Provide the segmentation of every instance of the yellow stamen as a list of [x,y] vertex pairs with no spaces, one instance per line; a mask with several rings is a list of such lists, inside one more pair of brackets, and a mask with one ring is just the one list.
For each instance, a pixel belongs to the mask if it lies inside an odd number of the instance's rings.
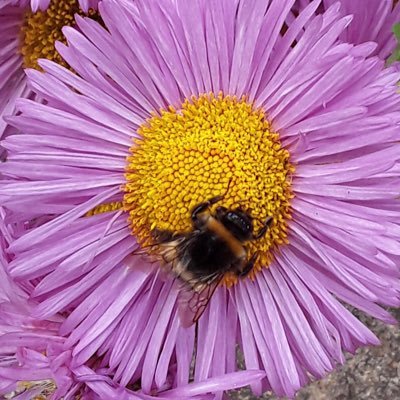
[[98,214],[110,212],[122,209],[124,203],[120,202],[110,202],[112,203],[107,203],[97,206],[88,212],[87,211],[86,216],[92,216]]
[[[293,168],[289,161],[289,153],[281,145],[278,133],[273,131],[262,110],[257,109],[244,97],[240,99],[230,96],[206,94],[185,101],[179,110],[161,110],[139,128],[140,139],[136,139],[128,159],[124,200],[124,209],[128,212],[132,231],[143,245],[151,244],[151,232],[154,228],[176,232],[189,232],[192,228],[190,213],[194,206],[215,196],[222,195],[229,189],[220,205],[230,208],[240,207],[255,218],[255,232],[259,229],[268,216],[273,217],[273,223],[265,237],[257,241],[246,243],[249,255],[259,250],[259,258],[252,274],[271,263],[274,248],[287,242],[287,223],[290,218],[290,200],[293,196],[290,185]],[[235,276],[225,277],[225,283],[229,285],[237,281]]]
[[49,379],[50,380],[30,381],[19,381],[17,384],[16,390],[5,395],[4,398],[8,400],[15,399],[13,398],[19,397],[19,395],[31,389],[34,390],[40,389],[40,393],[32,397],[32,400],[45,400],[51,398],[53,393],[56,391],[57,387],[53,380]]
[[[39,58],[45,58],[56,62],[62,65],[67,66],[65,62],[55,48],[55,41],[66,42],[61,29],[65,26],[75,26],[75,20],[74,16],[77,12],[80,15],[86,15],[79,9],[79,0],[52,0],[46,11],[28,12],[25,15],[24,23],[21,29],[21,46],[20,50],[23,57],[23,67],[30,68],[40,69],[37,62]],[[88,14],[92,19],[101,20],[96,11],[90,10]]]

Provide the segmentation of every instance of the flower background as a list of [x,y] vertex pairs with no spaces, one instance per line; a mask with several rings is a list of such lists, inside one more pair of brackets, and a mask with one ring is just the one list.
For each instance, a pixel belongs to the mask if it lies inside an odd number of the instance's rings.
[[[344,15],[352,14],[354,17],[352,22],[348,28],[341,36],[344,41],[359,44],[368,41],[373,41],[377,43],[377,46],[373,53],[383,59],[387,59],[391,54],[396,44],[396,40],[393,34],[393,27],[395,23],[400,21],[400,4],[393,4],[393,0],[341,0],[341,9]],[[324,11],[334,4],[336,0],[323,0],[319,10]],[[294,9],[300,10],[310,3],[310,0],[298,0],[295,4]]]
[[[69,293],[66,291],[59,296],[51,292],[58,286],[54,286],[55,282],[49,274],[50,278],[35,289],[35,297],[42,301],[40,305],[36,308],[35,313],[38,317],[42,318],[51,315],[55,311],[62,309],[67,305],[70,306],[70,305],[74,307],[83,298],[82,291],[80,294],[75,292],[73,293],[70,292],[71,297],[68,300],[64,295]],[[28,266],[29,265],[28,260],[30,258],[30,254],[26,254],[25,265],[25,270],[23,263],[18,265],[16,262],[11,261],[9,269],[10,271],[17,279],[22,281],[21,277],[28,279],[35,279],[52,272],[53,268],[50,264],[47,265],[44,263],[38,267],[44,269],[38,271],[37,267],[29,269]],[[112,229],[108,230],[109,222],[102,216],[93,217],[92,221],[87,223],[94,232],[96,229],[96,224],[100,224],[100,228],[107,230],[107,240],[114,238],[116,242],[122,239],[126,233],[120,219],[120,217],[117,213],[115,216],[115,225],[112,226]],[[82,324],[80,331],[76,330],[75,335],[73,334],[69,340],[69,343],[76,343],[78,336],[82,334],[85,339],[79,338],[79,345],[75,349],[78,363],[79,362],[86,359],[87,355],[85,352],[89,354],[92,350],[91,349],[87,350],[87,347],[91,345],[91,341],[96,330],[96,326],[94,325],[91,326],[92,332],[92,336],[89,340],[89,334],[86,335],[85,329],[90,325],[89,323],[85,325]],[[115,307],[123,307],[125,303],[129,297],[133,292],[129,295],[129,290],[135,290],[135,283],[138,277],[140,278],[140,273],[136,274],[139,276],[132,277],[131,275],[132,282],[121,282],[125,277],[112,272],[112,279],[109,279],[108,282],[113,282],[115,292],[123,288],[122,294],[120,298],[121,304],[113,304],[114,309],[115,311]],[[52,101],[54,100],[53,96],[57,96],[57,79],[55,80],[43,81],[41,79],[37,73],[29,72],[31,77],[36,86],[36,89],[45,94],[50,95],[46,91],[45,85],[51,83],[53,92],[50,96]],[[41,206],[39,203],[35,204],[36,208],[33,212],[27,208],[31,205],[23,201],[16,206],[9,201],[7,205],[11,210],[14,206],[14,211],[17,210],[23,211],[24,214],[33,215],[36,217],[41,215],[42,212],[40,208]],[[376,343],[375,338],[364,330],[358,325],[356,330],[359,329],[362,331],[356,333],[356,337],[353,344],[351,338],[347,345],[347,349],[352,349],[356,347],[359,343],[360,339],[368,341],[372,343]],[[156,287],[157,290],[160,289],[160,297],[164,299],[171,314],[173,305],[175,300],[172,293],[171,295],[168,288],[166,289],[160,286],[160,287],[157,289],[157,283],[158,282],[152,281],[154,282],[146,282],[146,284],[151,284]],[[72,199],[59,202],[54,199],[50,198],[50,201],[44,206],[42,205],[43,209],[50,207],[52,207],[52,210],[57,210],[57,206],[59,208],[57,212],[61,213],[69,210],[69,206],[73,201]],[[383,311],[373,306],[372,301],[366,305],[369,311],[380,317],[389,321],[391,320],[389,316]],[[212,312],[216,312],[221,306],[225,302],[222,294],[214,301],[211,309],[209,313],[207,313],[209,319]],[[249,299],[251,302],[250,289],[246,288],[247,289],[238,289],[238,296],[243,299],[245,303],[249,304]],[[115,299],[112,294],[109,296],[107,295],[102,306],[98,308],[97,312],[100,313],[105,310]],[[393,293],[382,293],[378,290],[382,297],[386,297],[385,299],[387,304],[395,304],[395,290],[393,290]],[[83,39],[73,33],[70,29],[69,32],[71,43],[75,41],[75,44],[82,45],[84,47],[88,44],[84,42],[78,42]],[[101,178],[104,179],[102,183],[106,185],[112,183],[117,183],[121,182],[111,174],[109,176],[106,174]],[[205,377],[207,374],[207,365],[210,361],[206,357],[200,361],[203,369],[199,374]],[[7,141],[9,148],[11,142],[11,146],[16,153],[24,153],[19,146],[19,144],[14,142],[14,138]],[[39,173],[38,170],[34,171],[27,171],[23,178],[27,178],[33,180],[37,179],[33,175],[42,173],[39,167]],[[81,28],[89,35],[94,33],[90,30],[95,26],[90,26],[90,22],[86,25],[81,19]],[[64,169],[68,171],[68,168],[59,168],[61,169],[52,171],[53,175],[50,179],[57,179],[61,177]],[[67,333],[71,332],[77,325],[76,321],[69,324],[64,324],[63,331]],[[282,393],[286,392],[291,393],[290,385],[287,387],[279,387],[280,383],[275,383],[275,390]],[[118,137],[121,143],[115,143],[117,144],[114,148],[115,152],[119,152],[120,148],[119,144],[124,143],[123,131],[126,127],[124,125],[120,135]],[[100,197],[102,196],[96,198],[96,202],[92,201],[94,205],[98,201],[110,198],[116,194],[111,190],[104,195],[104,199]],[[11,162],[5,169],[9,175],[13,175],[13,171],[18,171],[15,163],[13,167]],[[27,103],[20,102],[20,110],[29,115],[30,110]],[[113,160],[114,164],[111,163],[111,170],[117,171],[121,169],[121,165],[116,161],[118,160]],[[25,241],[25,245],[23,244],[24,240],[20,240],[19,245],[20,247],[18,251],[18,244],[17,247],[17,251],[24,253],[24,251],[21,252],[21,248],[26,250],[27,248],[29,251],[29,247]],[[119,250],[122,255],[124,251],[128,251],[128,252],[132,250],[126,242],[124,245],[121,245]],[[73,60],[74,55],[73,50],[69,51],[66,47],[63,52]],[[159,338],[153,337],[150,342],[151,346],[159,345]],[[114,120],[108,121],[104,120],[105,125],[116,126],[121,122],[119,120],[117,125]],[[147,300],[143,300],[143,304],[141,305],[151,309],[153,305],[149,302]],[[145,363],[150,364],[154,362],[154,358],[152,358],[151,354],[145,359]],[[361,56],[368,51],[367,47],[357,49],[357,50]],[[282,279],[279,274],[275,275],[272,271],[274,278],[281,283],[283,283]],[[103,265],[103,269],[98,271],[98,273],[110,274],[110,270],[104,270],[104,263]],[[55,77],[62,72],[56,69],[52,69],[52,73]],[[90,250],[85,250],[84,256],[87,257],[87,260],[90,260]],[[118,323],[113,320],[108,322],[110,329],[115,327],[112,325]],[[72,283],[75,276],[77,275],[72,275],[75,273],[72,268],[70,272],[71,276],[70,277]],[[150,381],[143,380],[145,381],[141,383],[145,386],[147,385],[147,390],[150,386]],[[50,70],[55,67],[48,63],[44,63],[43,65],[46,65],[47,69]],[[7,191],[3,193],[3,198],[7,204]],[[55,297],[59,301],[64,302],[64,306],[60,306],[60,303],[55,303]],[[41,108],[41,106],[37,106],[36,110],[45,112],[45,108]],[[46,302],[46,294],[50,292],[50,300]],[[93,346],[102,346],[101,340],[97,339],[98,343]],[[128,379],[126,376],[124,379],[124,371],[119,372],[122,376],[122,380]],[[66,71],[63,79],[71,78]],[[104,130],[104,138],[111,133]],[[375,297],[369,293],[368,295],[373,301]],[[154,316],[153,321],[155,324],[158,317]],[[42,262],[44,260],[39,257],[36,261]],[[176,321],[172,321],[173,328],[176,326]],[[17,208],[21,206],[21,203],[26,209],[21,209]],[[62,99],[56,99],[55,104],[57,104]],[[13,218],[18,220],[18,216],[14,214]],[[51,251],[48,255],[52,254],[53,257],[57,257]],[[389,129],[387,132],[389,138],[391,133]],[[89,207],[91,203],[87,203],[84,207]],[[353,297],[353,301],[357,302],[357,297]],[[39,143],[34,139],[32,143],[37,144]],[[351,111],[357,114],[357,110],[354,109]],[[69,143],[72,147],[73,142],[69,140]],[[84,313],[83,306],[79,309]],[[50,235],[48,231],[43,236]],[[117,334],[124,334],[123,330]],[[251,350],[251,346],[247,348],[247,351]],[[83,318],[89,319],[86,314]],[[270,372],[269,378],[274,374]],[[388,79],[393,79],[389,74]],[[79,164],[78,163],[74,166],[70,166],[74,168]],[[53,239],[57,239],[57,237],[53,235]],[[45,229],[43,229],[40,232],[44,233]],[[53,230],[52,234],[55,235],[55,230]],[[73,237],[73,230],[70,232]],[[364,290],[361,284],[360,289]],[[139,353],[137,357],[142,357]],[[80,90],[84,89],[81,85]],[[351,316],[346,315],[347,319]],[[225,323],[229,323],[228,319]],[[103,347],[107,347],[106,343]],[[130,289],[127,288],[130,284]],[[174,334],[176,335],[176,333],[173,329]],[[90,102],[85,104],[87,106]],[[395,119],[398,117],[394,115]],[[47,268],[50,270],[43,270]],[[51,118],[50,114],[47,115]],[[75,315],[80,313],[76,312]],[[41,196],[45,198],[45,195]],[[83,212],[80,209],[79,212]],[[25,258],[22,256],[22,260]],[[102,285],[106,287],[106,284]],[[368,293],[368,289],[367,291],[364,293]],[[81,316],[78,318],[82,318],[82,314]],[[215,332],[214,334],[213,334],[215,339]],[[358,336],[357,333],[361,333]],[[361,112],[360,108],[358,111]],[[10,169],[7,170],[8,166]],[[71,168],[69,171],[72,172]],[[390,107],[388,109],[390,112]],[[30,128],[25,128],[28,130]],[[86,188],[89,190],[91,188]],[[96,277],[95,279],[100,279]],[[204,346],[207,344],[205,342]],[[40,127],[43,129],[43,126]],[[18,142],[18,139],[15,140]],[[346,338],[346,335],[343,336]],[[65,234],[65,230],[63,233]],[[101,292],[99,289],[99,293]],[[211,336],[207,336],[210,338]],[[110,277],[111,275],[107,276]],[[253,349],[254,351],[254,344]],[[14,248],[15,251],[15,245]]]

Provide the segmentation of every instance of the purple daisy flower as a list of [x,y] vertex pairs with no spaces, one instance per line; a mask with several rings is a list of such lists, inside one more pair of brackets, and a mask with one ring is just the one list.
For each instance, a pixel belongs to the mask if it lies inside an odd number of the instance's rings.
[[[212,379],[218,399],[227,387],[218,377],[236,371],[236,345],[243,350],[247,370],[265,370],[266,376],[250,385],[256,394],[268,390],[290,397],[311,378],[320,378],[344,361],[343,351],[354,352],[359,346],[379,344],[378,339],[343,306],[343,301],[390,324],[396,322],[380,305],[399,306],[399,205],[398,198],[400,98],[397,93],[399,74],[377,57],[371,57],[375,44],[346,44],[341,38],[353,18],[343,15],[338,3],[316,16],[320,1],[312,2],[284,29],[295,1],[225,0],[221,1],[143,0],[132,2],[105,0],[98,7],[107,30],[91,19],[77,16],[78,29],[63,28],[69,45],[59,43],[56,48],[74,72],[45,59],[38,62],[45,73],[28,69],[29,84],[45,104],[25,99],[17,101],[19,114],[8,121],[24,133],[7,137],[2,143],[9,156],[0,169],[5,178],[0,185],[0,204],[7,209],[7,223],[42,221],[13,240],[8,250],[13,257],[6,270],[19,284],[34,283],[31,299],[38,303],[32,314],[43,321],[59,313],[68,313],[58,332],[72,351],[71,365],[76,369],[95,357],[102,357],[114,382],[124,387],[140,381],[143,393],[171,389],[170,396],[176,399],[187,384],[194,354],[194,385]],[[190,219],[193,207],[212,198],[219,203],[199,216],[213,222],[228,209],[257,232],[240,241],[240,233],[217,224],[224,239],[219,242],[241,259],[234,267],[207,276],[206,295],[187,271],[193,264],[167,252],[165,247],[187,251],[159,238],[172,233],[183,244],[190,234],[202,232]],[[206,301],[213,290],[210,302],[201,316],[202,306],[183,303],[188,292]],[[183,310],[198,323],[186,329],[179,313]],[[253,267],[248,277],[238,277],[248,266]],[[244,266],[243,251],[251,263]]]
[[[30,0],[32,11],[36,12],[36,11],[40,10],[44,11],[45,10],[49,7],[51,0]],[[91,8],[96,10],[99,0],[78,0],[80,8],[87,13]]]
[[[0,394],[8,399],[21,399],[46,398],[70,400],[78,398],[83,399],[120,399],[143,400],[179,398],[183,400],[199,400],[214,399],[213,395],[207,393],[212,391],[215,385],[224,386],[228,389],[261,379],[266,374],[261,371],[245,371],[182,386],[178,389],[166,391],[156,397],[144,394],[141,390],[128,389],[115,383],[109,373],[107,359],[100,357],[89,360],[86,364],[76,365],[73,361],[73,348],[68,346],[66,338],[59,335],[60,327],[65,321],[64,317],[58,314],[46,320],[36,320],[32,316],[35,303],[30,300],[28,295],[31,285],[25,290],[10,279],[6,272],[10,258],[7,250],[10,243],[26,229],[26,225],[12,226],[5,224],[6,216],[5,211],[0,209],[0,281]],[[176,378],[168,374],[168,381]]]
[[[392,53],[397,45],[397,41],[393,33],[393,26],[400,21],[400,4],[395,0],[340,0],[343,15],[353,15],[353,19],[346,30],[342,33],[341,37],[344,42],[359,44],[370,41],[375,42],[377,45],[372,54],[386,60]],[[337,2],[337,0],[323,0],[322,4],[318,11],[323,12]],[[295,10],[299,11],[305,8],[311,2],[308,0],[297,0],[295,4]]]
[[[55,41],[64,39],[61,30],[64,25],[74,25],[73,15],[81,10],[88,12],[89,8],[97,8],[97,0],[53,0],[50,5],[50,0],[5,0],[0,0],[0,136],[9,134],[11,129],[5,122],[3,117],[14,112],[16,98],[20,97],[29,98],[33,94],[27,86],[26,76],[23,71],[23,67],[39,68],[37,62],[38,58],[47,58],[62,63],[62,59],[55,50],[54,45]],[[91,16],[96,17],[92,9]],[[44,11],[36,12],[39,8]]]
[[[213,395],[206,393],[211,391],[216,384],[225,385],[227,389],[232,387],[231,379],[238,383],[246,384],[250,381],[262,378],[265,374],[261,372],[256,373],[247,371],[214,379],[209,379],[199,383],[186,385],[174,390],[167,391],[156,397],[145,394],[141,391],[130,390],[115,383],[109,375],[105,360],[100,358],[90,362],[91,366],[85,365],[74,366],[72,360],[72,354],[73,350],[66,345],[66,339],[58,335],[59,327],[63,320],[59,315],[47,321],[37,321],[31,318],[31,307],[24,298],[17,299],[14,295],[12,300],[0,302],[0,394],[9,400],[14,398],[23,399],[46,398],[70,400],[78,398],[83,399],[121,399],[144,400],[178,398],[185,400],[199,400],[214,399]],[[168,379],[175,379],[169,375]],[[14,289],[16,285],[9,287]]]
[[[48,8],[52,0],[0,0],[0,8],[7,5],[20,6],[30,6],[31,10],[35,12],[39,10],[44,11]],[[79,2],[79,6],[83,11],[87,12],[91,9],[96,9],[98,4],[99,0],[76,0]],[[72,3],[72,1],[66,0],[62,0],[58,3],[63,7],[69,3]]]

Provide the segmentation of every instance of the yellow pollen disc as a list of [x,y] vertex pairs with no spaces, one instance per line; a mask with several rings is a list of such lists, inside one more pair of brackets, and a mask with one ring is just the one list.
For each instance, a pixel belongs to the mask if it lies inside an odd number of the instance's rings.
[[98,206],[97,206],[85,214],[85,216],[91,216],[104,213],[111,212],[119,210],[124,207],[122,202],[113,202],[111,203],[102,204]]
[[16,390],[5,395],[4,394],[4,399],[10,400],[19,397],[23,393],[27,391],[32,389],[41,392],[32,397],[32,400],[45,400],[51,398],[55,391],[56,391],[57,387],[54,381],[50,379],[46,380],[32,381],[19,381],[17,384]]
[[[224,206],[230,209],[240,208],[254,218],[255,232],[259,230],[267,217],[273,217],[273,222],[268,232],[263,238],[245,244],[249,256],[258,251],[259,257],[251,276],[258,270],[269,265],[272,259],[274,248],[287,242],[287,223],[290,218],[291,178],[294,169],[289,160],[289,152],[281,146],[278,133],[273,131],[262,110],[256,109],[244,97],[240,99],[230,96],[206,94],[185,101],[179,109],[162,110],[147,121],[138,130],[140,138],[135,140],[128,160],[123,208],[128,211],[132,232],[144,247],[152,243],[151,232],[155,228],[179,233],[192,231],[191,211],[196,205],[218,195],[225,195],[224,199],[213,207]],[[230,285],[238,279],[232,274],[224,276],[225,284]]]
[[[41,58],[52,60],[62,65],[67,67],[67,65],[55,48],[55,41],[66,42],[61,29],[65,26],[75,26],[75,13],[77,13],[82,16],[86,14],[80,9],[78,0],[52,0],[46,11],[30,12],[26,12],[21,32],[21,44],[20,51],[23,57],[23,67],[30,68],[40,69],[37,61]],[[97,12],[90,10],[88,14],[92,19],[101,20]]]

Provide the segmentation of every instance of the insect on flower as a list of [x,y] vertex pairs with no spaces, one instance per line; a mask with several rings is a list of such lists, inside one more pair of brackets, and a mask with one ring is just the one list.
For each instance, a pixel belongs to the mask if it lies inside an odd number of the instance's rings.
[[245,246],[246,242],[260,239],[265,235],[273,220],[272,217],[268,217],[257,232],[254,232],[253,217],[240,207],[229,209],[219,205],[213,213],[210,208],[224,199],[225,195],[219,195],[212,198],[195,206],[191,211],[192,231],[185,233],[177,233],[166,230],[154,230],[153,234],[163,261],[171,267],[171,272],[181,280],[182,284],[181,290],[180,313],[182,326],[189,326],[201,317],[212,295],[226,273],[230,272],[239,277],[246,277],[252,269],[258,257],[258,252],[249,255]]

